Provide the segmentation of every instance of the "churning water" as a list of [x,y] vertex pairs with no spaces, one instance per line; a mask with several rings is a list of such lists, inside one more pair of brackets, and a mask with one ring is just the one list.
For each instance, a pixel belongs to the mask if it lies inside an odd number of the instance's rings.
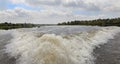
[[114,39],[114,36],[118,34],[120,32],[120,28],[118,27],[100,27],[94,26],[96,27],[86,26],[43,26],[45,27],[26,29],[20,29],[5,31],[1,30],[0,33],[0,64],[95,64],[96,58],[93,54],[93,52],[95,48],[105,44],[106,43],[111,39]]

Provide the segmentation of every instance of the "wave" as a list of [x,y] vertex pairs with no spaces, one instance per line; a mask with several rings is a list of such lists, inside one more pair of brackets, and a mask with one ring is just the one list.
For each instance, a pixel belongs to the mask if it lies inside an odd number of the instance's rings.
[[15,57],[17,59],[16,64],[94,64],[94,61],[95,59],[92,53],[95,48],[98,47],[103,44],[106,43],[109,39],[113,39],[116,34],[120,32],[120,28],[118,27],[104,27],[104,28],[96,30],[89,31],[76,33],[77,34],[65,35],[64,36],[53,34],[40,33],[32,32],[28,32],[21,30],[17,30],[13,32],[13,36],[14,36],[10,43],[6,45],[6,47],[5,52],[9,54],[10,57]]

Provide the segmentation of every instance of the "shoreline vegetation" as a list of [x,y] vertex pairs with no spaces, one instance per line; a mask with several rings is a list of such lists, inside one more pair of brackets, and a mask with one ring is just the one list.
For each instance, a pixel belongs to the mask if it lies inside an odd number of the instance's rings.
[[44,26],[54,26],[59,25],[57,26],[64,25],[80,25],[93,26],[120,26],[120,18],[113,18],[109,19],[103,19],[89,20],[80,20],[82,21],[78,20],[72,21],[64,22],[56,24],[39,24],[25,23],[7,23],[9,22],[0,23],[0,29],[5,30],[13,29],[22,28],[30,28]]
[[30,28],[38,26],[36,24],[26,23],[10,23],[6,22],[4,23],[0,23],[0,29],[5,30],[13,29],[22,28]]
[[60,23],[57,24],[60,25],[80,25],[93,26],[120,26],[120,18],[113,18],[109,19],[103,19],[89,20],[80,20],[82,21],[79,20],[71,21]]
[[0,29],[3,30],[15,29],[22,28],[30,28],[43,26],[53,26],[57,24],[38,24],[26,23],[13,23],[3,22],[5,23],[0,23]]

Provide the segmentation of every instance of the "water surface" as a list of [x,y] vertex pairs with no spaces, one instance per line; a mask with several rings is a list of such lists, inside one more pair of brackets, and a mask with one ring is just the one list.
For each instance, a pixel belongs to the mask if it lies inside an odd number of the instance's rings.
[[[110,56],[111,54],[117,52],[117,54],[113,54],[114,55],[119,56],[119,50],[115,50],[113,49],[118,49],[117,46],[118,48],[117,44],[119,44],[119,37],[115,36],[118,35],[119,35],[120,29],[119,27],[110,27],[86,26],[42,26],[44,27],[36,28],[23,29],[7,30],[9,31],[0,30],[0,64],[109,64],[108,60],[105,60],[106,59],[114,59],[117,57]],[[112,53],[108,55],[104,55],[109,52],[103,52],[107,50],[107,51],[110,50],[109,53]],[[113,61],[117,64],[119,64],[118,59],[117,61]],[[116,44],[114,47],[112,47],[113,43]],[[108,47],[111,46],[112,48]],[[104,58],[104,61],[101,60],[103,60]],[[109,55],[110,57],[108,57]],[[117,43],[114,43],[115,42]],[[103,46],[104,45],[106,46]]]

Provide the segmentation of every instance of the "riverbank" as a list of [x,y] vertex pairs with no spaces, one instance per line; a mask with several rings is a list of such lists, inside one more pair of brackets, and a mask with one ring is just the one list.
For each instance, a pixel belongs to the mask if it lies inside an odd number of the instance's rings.
[[10,23],[4,22],[6,23],[0,23],[0,29],[5,30],[13,29],[22,28],[30,28],[38,26],[36,24],[24,23]]
[[80,25],[93,26],[120,26],[120,18],[113,18],[109,19],[110,18],[106,19],[102,19],[88,20],[78,20],[70,21],[66,22],[58,23],[58,25]]

